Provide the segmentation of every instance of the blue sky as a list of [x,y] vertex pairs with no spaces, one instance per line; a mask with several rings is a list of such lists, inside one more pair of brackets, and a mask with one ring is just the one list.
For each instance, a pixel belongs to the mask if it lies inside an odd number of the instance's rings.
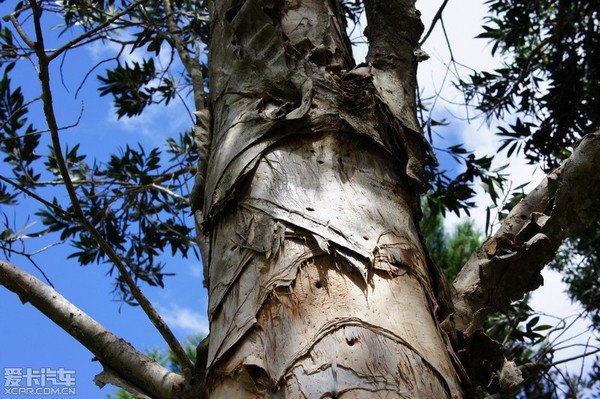
[[[70,52],[64,63],[63,74],[67,88],[62,86],[57,61],[52,72],[52,85],[59,125],[68,125],[76,121],[83,105],[83,113],[78,127],[61,132],[63,144],[71,146],[81,143],[81,152],[101,161],[124,145],[139,142],[146,147],[162,146],[166,138],[189,128],[189,117],[181,103],[174,100],[169,107],[153,106],[139,118],[116,120],[109,97],[98,97],[96,74],[101,74],[102,68],[95,72],[75,99],[74,92],[90,66],[115,51],[113,47],[100,44]],[[0,288],[0,367],[61,367],[77,370],[77,397],[86,399],[103,398],[115,389],[107,387],[100,391],[91,380],[102,369],[89,352],[30,305],[22,305],[14,294]],[[161,338],[139,308],[121,304],[112,293],[113,279],[107,275],[108,265],[93,265],[82,267],[67,258],[71,251],[67,244],[51,248],[34,258],[45,271],[60,293],[116,334],[140,349],[165,347]],[[176,273],[175,277],[167,277],[165,289],[142,286],[143,290],[167,320],[181,340],[190,335],[206,332],[206,291],[202,285],[200,260],[164,257],[166,272]],[[460,60],[479,68],[494,65],[482,43],[474,44],[473,37],[478,33],[483,7],[479,2],[471,2],[472,7],[449,7],[446,22],[458,45],[453,51]],[[456,122],[441,131],[445,145],[463,142],[480,155],[493,152],[497,144],[488,127],[481,123]],[[438,90],[444,69],[440,60],[447,59],[441,37],[434,33],[425,49],[433,58],[420,66],[420,81],[430,91]],[[12,72],[13,84],[22,85],[26,100],[38,96],[40,90],[35,71],[25,60]],[[20,205],[8,210],[19,225],[24,225],[30,215],[35,222],[34,212],[39,208],[33,201],[22,201]],[[514,162],[510,170],[517,178],[530,180],[538,172],[520,162]],[[38,129],[45,129],[39,102],[31,107],[30,119]],[[451,119],[460,110],[441,104],[436,107],[436,116]],[[14,256],[11,262],[39,277],[39,274],[26,259]],[[57,237],[49,237],[30,241],[27,249],[35,250],[55,241]],[[427,25],[438,4],[419,3]],[[56,196],[63,203],[67,202],[66,194],[61,187],[44,193]],[[72,34],[68,33],[46,44],[51,47],[69,40]],[[482,227],[483,206],[473,213],[478,226]],[[443,167],[456,168],[444,155],[439,157]],[[553,283],[553,291],[546,294],[546,299],[562,289],[559,283]],[[0,14],[5,15],[13,5],[4,3],[0,7]],[[450,216],[446,222],[450,229],[460,218]],[[443,92],[450,98],[457,95],[446,87]],[[357,59],[365,52],[364,46],[357,49]],[[7,167],[0,164],[0,173],[7,175]],[[140,54],[130,54],[127,59],[136,60]],[[479,201],[485,206],[485,200],[480,192]],[[574,311],[565,304],[565,313]],[[31,228],[33,232],[40,227],[39,223]],[[49,35],[56,37],[54,30]]]
[[[189,117],[181,103],[174,100],[168,107],[161,106],[151,107],[143,117],[117,121],[113,111],[110,97],[98,97],[96,75],[102,73],[102,68],[93,74],[76,99],[74,93],[89,68],[113,49],[97,46],[71,51],[63,62],[63,72],[66,88],[60,83],[59,62],[53,63],[52,84],[56,112],[60,127],[76,122],[83,106],[82,116],[78,127],[61,132],[63,146],[81,143],[80,152],[100,161],[106,161],[110,153],[125,145],[139,142],[145,147],[164,146],[165,139],[189,128]],[[107,387],[100,391],[92,380],[101,368],[88,351],[29,304],[22,305],[13,293],[0,289],[0,367],[45,367],[75,369],[77,373],[77,398],[103,398],[115,388]],[[34,258],[61,294],[117,335],[130,342],[140,350],[165,347],[162,339],[139,308],[121,304],[112,292],[113,277],[107,276],[108,265],[79,266],[76,261],[66,258],[72,252],[68,244],[53,247]],[[161,260],[167,263],[166,272],[175,273],[175,277],[167,277],[165,289],[144,286],[143,290],[172,327],[177,337],[183,340],[190,335],[205,333],[208,328],[205,316],[207,303],[206,290],[202,287],[201,262],[193,258],[186,259],[163,256]],[[26,61],[21,61],[11,74],[13,86],[21,85],[26,100],[39,96],[40,90],[35,69]],[[7,213],[21,226],[36,220],[34,213],[40,207],[34,201],[22,200],[18,206],[6,208]],[[46,125],[41,113],[41,105],[38,101],[30,109],[29,119],[37,129],[45,129]],[[34,251],[58,240],[55,236],[29,240],[27,250]],[[41,276],[26,259],[14,255],[10,260],[18,266],[39,277]],[[48,48],[67,41],[74,35],[67,33],[57,40],[55,32],[48,31]],[[56,196],[62,204],[69,201],[63,188],[43,191],[48,198]],[[44,133],[40,150],[47,156],[48,136]],[[0,14],[5,15],[13,5],[4,3],[0,7]],[[11,176],[6,165],[0,165],[0,174]],[[41,230],[39,221],[27,231]],[[128,60],[136,60],[137,54],[127,55]],[[56,21],[45,20],[48,27]]]

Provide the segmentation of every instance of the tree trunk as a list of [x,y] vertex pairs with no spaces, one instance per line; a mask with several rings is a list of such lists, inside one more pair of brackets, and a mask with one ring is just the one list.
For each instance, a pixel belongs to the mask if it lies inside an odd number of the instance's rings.
[[387,43],[375,29],[366,33],[372,41],[368,66],[354,67],[343,14],[337,0],[225,0],[208,2],[211,11],[210,96],[212,142],[203,212],[196,215],[211,243],[204,272],[209,291],[209,317],[211,326],[207,364],[207,384],[211,398],[374,398],[463,398],[459,366],[444,328],[449,310],[443,299],[448,291],[429,259],[418,231],[420,175],[429,150],[416,125],[414,90],[419,37],[423,28],[411,1],[400,1],[383,9],[378,1],[367,1],[369,24],[387,19],[402,26]]

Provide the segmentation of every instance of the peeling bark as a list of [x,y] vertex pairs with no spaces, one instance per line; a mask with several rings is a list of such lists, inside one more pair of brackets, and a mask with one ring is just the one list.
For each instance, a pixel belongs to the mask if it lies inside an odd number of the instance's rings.
[[420,187],[426,186],[423,176],[423,167],[426,157],[433,158],[433,154],[421,131],[416,112],[417,66],[418,62],[427,59],[428,55],[420,49],[419,39],[424,29],[419,12],[414,5],[414,0],[365,0],[365,7],[368,24],[365,34],[369,41],[369,50],[367,56],[367,61],[371,67],[374,85],[380,98],[401,125],[398,130],[404,151],[408,157],[406,173]]
[[468,336],[480,329],[485,315],[498,310],[544,283],[540,271],[552,259],[563,240],[582,231],[593,221],[600,207],[600,174],[597,167],[600,162],[600,132],[585,136],[568,159],[544,179],[541,184],[515,206],[496,233],[485,242],[460,271],[453,284],[453,300],[456,311],[454,319],[456,328]]
[[[207,360],[207,384],[211,398],[237,397],[260,398],[367,397],[462,398],[464,380],[459,379],[459,365],[442,322],[449,312],[442,302],[443,286],[424,249],[415,220],[420,216],[418,192],[422,186],[421,167],[428,159],[429,148],[416,123],[414,93],[418,38],[423,28],[416,28],[407,44],[394,51],[403,63],[391,69],[374,54],[367,66],[354,67],[343,15],[336,0],[232,0],[209,3],[211,15],[210,94],[212,144],[202,213],[195,216],[211,240],[204,276],[209,289],[209,319],[211,324]],[[400,17],[410,14],[420,23],[411,1]]]
[[64,330],[86,347],[104,367],[105,371],[96,377],[95,381],[101,387],[107,383],[115,383],[140,398],[149,397],[156,399],[171,399],[177,397],[183,386],[183,378],[179,375],[169,371],[151,359],[135,350],[129,343],[117,337],[100,324],[69,302],[51,287],[43,283],[35,277],[4,261],[0,260],[0,284],[17,294],[23,303],[29,302]]

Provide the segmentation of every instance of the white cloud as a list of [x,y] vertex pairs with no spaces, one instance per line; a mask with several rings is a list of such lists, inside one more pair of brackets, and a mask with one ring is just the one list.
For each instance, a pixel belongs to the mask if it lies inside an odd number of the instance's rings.
[[190,264],[189,269],[190,275],[195,278],[199,278],[203,277],[203,268],[202,264],[198,263],[192,263],[194,264]]
[[114,106],[109,109],[107,117],[108,121],[116,127],[124,131],[132,133],[139,133],[149,138],[154,140],[158,143],[162,143],[165,139],[192,127],[192,121],[187,111],[179,99],[177,98],[171,101],[169,105],[157,104],[153,104],[147,107],[141,115],[130,117],[124,117],[118,119]]
[[[581,355],[587,345],[591,345],[587,352],[600,345],[600,335],[594,329],[587,318],[581,317],[583,310],[579,304],[570,300],[566,293],[567,286],[562,281],[560,273],[545,268],[542,272],[545,284],[533,293],[530,305],[533,309],[544,314],[540,319],[540,324],[556,325],[559,319],[563,319],[568,327],[566,331],[559,330],[550,334],[550,340],[556,343],[565,342],[557,346],[563,348],[558,350],[554,360],[558,361]],[[591,371],[593,362],[591,358],[579,359],[564,363],[561,368],[576,372],[583,366],[584,374]]]
[[[96,41],[86,47],[95,62],[100,61],[104,59],[113,57],[117,55],[121,49],[121,45],[111,41],[105,40],[107,41]],[[134,62],[141,63],[143,60],[146,53],[144,50],[138,48],[132,51],[131,50],[132,46],[127,45],[121,55],[123,61],[124,61],[130,65]],[[127,37],[120,37],[120,39],[127,40]]]
[[207,317],[191,309],[172,303],[166,307],[159,307],[158,310],[163,317],[166,323],[171,327],[179,330],[188,334],[208,334],[209,330],[209,325]]

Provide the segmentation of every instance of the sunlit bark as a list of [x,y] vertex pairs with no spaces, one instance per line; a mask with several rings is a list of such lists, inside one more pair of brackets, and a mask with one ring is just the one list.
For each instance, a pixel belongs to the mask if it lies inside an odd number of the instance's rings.
[[[198,217],[210,238],[210,251],[205,271],[209,289],[209,317],[211,325],[207,364],[207,381],[211,398],[252,397],[286,397],[291,398],[348,397],[457,398],[463,395],[450,342],[441,325],[449,310],[440,300],[445,291],[423,248],[416,221],[419,216],[418,198],[422,168],[428,149],[416,124],[414,94],[418,41],[422,26],[411,2],[402,2],[393,10],[411,29],[391,41],[402,45],[385,61],[380,52],[390,43],[384,43],[368,56],[370,65],[354,68],[342,13],[336,1],[269,1],[247,0],[209,2],[211,17],[210,83],[212,124],[212,142],[203,215]],[[380,19],[382,5],[370,1],[369,18]]]

